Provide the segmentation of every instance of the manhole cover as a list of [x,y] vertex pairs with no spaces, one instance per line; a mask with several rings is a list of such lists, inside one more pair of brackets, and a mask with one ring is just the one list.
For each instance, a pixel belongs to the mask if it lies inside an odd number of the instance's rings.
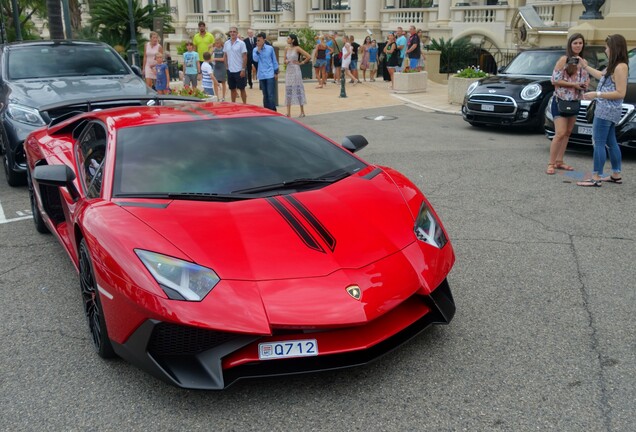
[[394,120],[398,118],[395,116],[387,116],[382,115],[378,116],[369,116],[363,117],[368,120],[381,121],[383,121]]

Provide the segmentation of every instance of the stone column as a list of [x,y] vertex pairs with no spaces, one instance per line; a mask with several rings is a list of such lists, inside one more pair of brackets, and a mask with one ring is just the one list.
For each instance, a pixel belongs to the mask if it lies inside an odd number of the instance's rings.
[[183,22],[185,22],[186,19],[186,15],[188,12],[187,0],[178,0],[177,3],[177,9],[178,9],[177,13],[178,17],[178,21]]
[[350,25],[356,27],[361,27],[364,23],[364,16],[365,0],[350,0]]
[[298,28],[307,27],[308,25],[307,9],[309,0],[297,0],[293,2],[294,8],[295,26]]
[[450,16],[451,0],[439,0],[438,12],[438,16],[437,23],[441,26],[448,26],[450,22]]
[[366,18],[365,27],[369,28],[375,32],[375,30],[380,28],[380,18],[381,0],[366,0]]
[[238,21],[237,25],[240,34],[245,34],[244,29],[247,29],[251,25],[249,13],[250,11],[250,0],[238,0]]

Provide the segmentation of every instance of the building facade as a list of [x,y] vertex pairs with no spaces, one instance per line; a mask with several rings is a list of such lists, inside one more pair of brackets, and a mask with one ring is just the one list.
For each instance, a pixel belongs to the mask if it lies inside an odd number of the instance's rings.
[[[206,22],[209,31],[217,36],[223,36],[231,25],[236,25],[243,35],[248,28],[267,33],[270,39],[284,41],[286,34],[299,28],[310,27],[320,32],[337,31],[342,34],[352,34],[360,39],[371,33],[376,40],[384,40],[387,34],[400,26],[407,30],[410,25],[414,25],[430,38],[441,39],[468,37],[497,63],[507,60],[511,51],[536,46],[564,45],[569,31],[583,23],[580,17],[585,11],[582,0],[298,0],[294,1],[276,0],[154,0],[155,3],[164,4],[170,7],[174,20],[175,34],[164,35],[164,44],[168,50],[174,53],[178,44],[195,34],[199,20]],[[632,0],[609,0],[599,9],[605,15],[611,15],[611,7],[617,8],[617,13],[631,18],[630,9],[636,19],[636,3]],[[632,44],[636,36],[627,35]]]

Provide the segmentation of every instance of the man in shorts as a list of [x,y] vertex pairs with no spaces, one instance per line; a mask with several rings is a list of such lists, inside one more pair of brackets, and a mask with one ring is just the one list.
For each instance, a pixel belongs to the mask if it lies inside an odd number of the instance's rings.
[[236,26],[231,26],[229,30],[230,35],[230,39],[226,41],[223,48],[224,54],[224,58],[228,73],[228,86],[231,92],[231,98],[232,102],[236,102],[237,94],[237,90],[240,91],[242,102],[245,104],[247,100],[246,88],[247,82],[246,78],[247,56],[247,49],[245,43],[238,38],[238,31]]

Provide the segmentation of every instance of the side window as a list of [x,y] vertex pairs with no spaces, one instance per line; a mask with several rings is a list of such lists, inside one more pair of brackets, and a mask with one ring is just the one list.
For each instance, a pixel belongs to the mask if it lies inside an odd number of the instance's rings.
[[78,153],[78,162],[83,185],[87,198],[96,198],[101,196],[103,175],[103,166],[105,161],[106,151],[106,131],[102,125],[98,123],[91,123],[81,135],[77,151]]

